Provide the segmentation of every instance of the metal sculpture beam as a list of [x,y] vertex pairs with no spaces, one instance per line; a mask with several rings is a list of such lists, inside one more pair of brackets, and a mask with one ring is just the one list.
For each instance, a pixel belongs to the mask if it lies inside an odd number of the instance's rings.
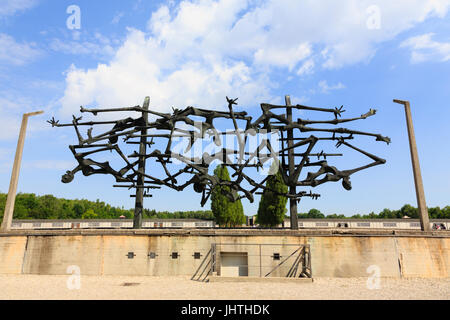
[[[227,99],[228,111],[201,109],[189,106],[184,109],[173,109],[173,113],[163,113],[154,111],[149,107],[150,97],[146,98],[142,106],[106,109],[88,109],[81,107],[81,113],[90,113],[95,116],[101,113],[138,112],[142,115],[136,118],[128,117],[119,120],[82,122],[82,117],[73,117],[72,123],[62,124],[53,118],[48,121],[54,127],[73,127],[78,138],[78,144],[69,147],[78,163],[77,167],[62,176],[62,182],[69,183],[74,179],[74,175],[80,171],[86,176],[97,174],[108,174],[113,176],[117,183],[113,186],[137,190],[132,197],[136,197],[134,228],[141,228],[144,197],[150,197],[150,190],[165,187],[180,191],[191,185],[196,192],[201,193],[201,206],[205,204],[209,198],[213,189],[218,186],[228,186],[230,191],[225,195],[234,201],[245,197],[253,203],[255,193],[260,194],[265,191],[279,192],[268,189],[265,185],[268,175],[258,181],[248,171],[252,169],[261,170],[266,162],[275,160],[277,164],[281,162],[280,170],[285,183],[289,188],[287,193],[282,195],[290,199],[291,228],[297,229],[297,202],[304,196],[316,199],[321,195],[303,190],[297,193],[297,187],[314,187],[330,181],[341,181],[346,191],[351,189],[350,175],[373,166],[384,164],[385,160],[356,147],[348,142],[358,135],[370,136],[389,144],[390,139],[379,134],[363,132],[340,127],[331,127],[344,123],[368,118],[377,112],[372,109],[358,117],[342,118],[343,108],[320,108],[301,105],[291,105],[289,96],[286,96],[286,105],[261,104],[262,114],[255,120],[245,112],[235,112],[232,106],[237,105],[237,99]],[[327,157],[343,156],[339,153],[312,152],[318,141],[336,141],[336,148],[345,146],[358,152],[371,159],[371,163],[351,169],[341,170],[328,164]],[[114,169],[108,161],[102,162],[88,157],[105,151],[115,152],[124,161],[123,167]],[[232,169],[231,181],[224,181],[209,172],[209,167],[215,160]],[[294,119],[293,112],[297,110],[304,112],[318,112],[333,115],[331,120],[309,120],[301,118]],[[195,152],[195,144],[212,138],[214,152]],[[126,156],[119,145],[119,137],[127,145],[139,145],[139,151]],[[146,160],[151,160],[162,169],[163,177],[155,177],[156,168],[146,172]],[[180,138],[188,141],[183,153],[174,150]],[[97,135],[93,135],[93,129],[104,125],[113,127]],[[221,130],[217,122],[231,121],[228,127],[233,130]],[[224,141],[230,137],[238,143],[230,147]],[[89,127],[84,137],[80,131],[81,127]],[[238,121],[246,123],[244,129],[239,128]],[[172,164],[175,160],[180,165],[174,170]],[[307,171],[304,178],[299,177],[303,171]],[[278,140],[274,143],[272,138],[274,134]],[[317,157],[317,161],[311,161],[311,157]],[[277,112],[284,109],[284,114]]]

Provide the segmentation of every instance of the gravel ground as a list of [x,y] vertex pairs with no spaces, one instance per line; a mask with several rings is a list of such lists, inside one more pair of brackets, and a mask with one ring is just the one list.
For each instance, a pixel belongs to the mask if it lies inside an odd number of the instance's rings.
[[165,300],[198,300],[223,299],[227,300],[280,299],[363,299],[367,300],[382,299],[441,299],[450,300],[450,279],[380,279],[379,289],[367,289],[367,278],[315,278],[313,283],[216,283],[208,283],[192,281],[187,277],[150,277],[116,276],[82,276],[80,289],[68,289],[69,276],[19,275],[0,275],[0,299],[67,299],[71,300],[80,299],[97,300],[102,299]]

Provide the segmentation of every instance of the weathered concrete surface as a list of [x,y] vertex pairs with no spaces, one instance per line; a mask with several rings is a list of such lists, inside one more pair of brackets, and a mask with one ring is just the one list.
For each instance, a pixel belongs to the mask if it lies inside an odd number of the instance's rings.
[[[309,237],[307,242],[311,244],[312,260],[312,268],[313,276],[318,277],[368,277],[367,268],[373,265],[378,266],[380,271],[380,275],[384,277],[399,277],[398,253],[395,243],[395,238],[390,237]],[[422,238],[422,241],[430,240]]]
[[[103,274],[108,275],[152,275],[156,276],[171,275],[192,275],[199,266],[205,256],[210,249],[211,245],[207,238],[192,237],[142,236],[103,236],[104,247]],[[202,259],[193,259],[194,252],[200,252],[202,255]],[[132,252],[136,255],[132,260],[127,257],[128,252]],[[150,259],[148,255],[151,251],[157,255],[155,259]],[[177,252],[179,256],[176,260],[171,257],[172,252]]]
[[25,251],[27,240],[27,236],[15,236],[11,237],[0,237],[0,274],[18,274],[22,273],[22,267]]
[[63,237],[53,236],[30,236],[23,261],[23,273],[28,274],[67,274],[67,268],[73,265],[80,266],[82,274],[89,275],[97,275],[101,274],[103,257],[103,245],[101,236],[86,237],[80,236],[67,236]]
[[[168,276],[181,275],[192,276],[196,271],[209,270],[209,253],[212,243],[217,243],[218,271],[220,275],[220,252],[248,252],[248,277],[264,276],[298,248],[302,244],[310,244],[313,277],[367,277],[374,273],[368,273],[368,267],[373,266],[379,270],[381,277],[435,277],[448,278],[450,267],[450,237],[448,232],[442,232],[437,235],[385,234],[322,234],[301,235],[295,232],[263,233],[246,234],[233,231],[227,234],[226,230],[204,230],[188,233],[182,230],[135,231],[125,230],[105,230],[82,231],[84,235],[72,232],[58,233],[41,231],[21,235],[23,236],[0,234],[0,273],[10,273],[66,275],[68,266],[74,265],[79,266],[83,275],[141,275]],[[276,277],[284,277],[293,261],[292,259],[270,275]],[[273,253],[280,253],[282,260],[273,260]],[[201,259],[193,259],[194,252],[201,253]],[[172,252],[178,252],[178,259],[171,259]],[[156,259],[149,258],[150,252],[156,253]],[[128,252],[134,253],[133,259],[128,258]]]
[[445,278],[450,277],[450,241],[445,239],[436,239],[433,241],[424,241],[419,238],[398,238],[397,241],[399,253],[399,264],[400,264],[403,277],[441,277]]
[[301,229],[297,230],[281,229],[221,229],[217,228],[211,229],[206,228],[204,229],[174,229],[164,228],[162,229],[144,229],[140,230],[126,229],[82,229],[60,230],[12,230],[8,232],[4,232],[0,231],[0,237],[42,235],[48,236],[53,235],[57,236],[80,235],[142,235],[173,236],[177,235],[182,236],[256,236],[266,236],[270,237],[287,236],[354,236],[352,237],[363,236],[384,237],[388,236],[403,237],[431,237],[450,238],[450,230],[444,230],[425,232],[414,230],[394,230],[372,229]]

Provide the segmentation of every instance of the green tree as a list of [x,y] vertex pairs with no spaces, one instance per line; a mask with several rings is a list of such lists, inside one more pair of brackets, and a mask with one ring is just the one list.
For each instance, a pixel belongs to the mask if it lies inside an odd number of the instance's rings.
[[329,214],[331,215],[327,215],[326,218],[329,219],[343,219],[348,218],[342,214],[338,215],[339,214]]
[[[240,222],[243,217],[239,217],[241,212],[238,205],[229,198],[226,194],[231,192],[231,187],[222,185],[218,185],[213,188],[211,195],[211,209],[215,218],[216,223],[217,223],[221,226],[234,226]],[[225,181],[230,181],[230,177],[227,168],[223,165],[218,165],[214,171],[215,176],[217,176],[220,180]],[[242,204],[239,205],[242,207]],[[243,216],[243,209],[242,214]]]
[[308,211],[307,217],[310,219],[321,219],[325,218],[324,214],[320,212],[320,210],[314,208]]
[[406,216],[410,217],[411,218],[416,218],[416,220],[419,216],[418,215],[418,209],[408,204],[406,204],[400,209],[401,217]]
[[448,206],[444,207],[441,211],[442,215],[440,218],[446,219],[450,219],[450,206]]
[[396,213],[386,208],[384,210],[379,213],[378,218],[386,219],[395,218],[396,218]]
[[81,218],[84,219],[97,219],[98,217],[98,216],[92,209],[88,209],[82,216]]
[[245,218],[243,207],[240,199],[232,203],[233,211],[232,219],[231,224],[235,227],[246,223],[246,216]]
[[83,207],[79,202],[80,201],[76,201],[73,207],[74,217],[79,219],[85,211]]
[[308,214],[306,213],[298,213],[298,218],[301,219],[308,219]]
[[273,227],[282,223],[284,219],[285,215],[287,211],[286,207],[287,201],[287,197],[279,194],[287,194],[288,189],[283,180],[280,170],[279,170],[274,174],[270,175],[266,183],[266,188],[263,193],[260,200],[257,215],[257,220],[260,225],[264,227]]
[[438,219],[442,218],[443,214],[442,213],[442,209],[441,211],[440,207],[434,207],[432,208],[428,208],[429,218],[432,219]]

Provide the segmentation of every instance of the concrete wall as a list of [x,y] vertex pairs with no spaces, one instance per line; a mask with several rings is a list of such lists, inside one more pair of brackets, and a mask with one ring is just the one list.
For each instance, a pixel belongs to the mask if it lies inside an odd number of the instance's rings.
[[[362,236],[340,235],[331,236],[285,235],[244,235],[238,236],[216,235],[183,235],[167,232],[163,234],[103,234],[99,232],[89,235],[63,234],[53,234],[41,235],[35,234],[0,236],[0,274],[47,274],[66,275],[68,266],[75,265],[80,267],[82,275],[193,275],[200,266],[209,270],[209,253],[212,242],[217,244],[218,268],[220,274],[220,252],[248,252],[248,276],[264,276],[297,249],[299,244],[310,244],[313,277],[368,277],[367,268],[372,265],[378,266],[381,277],[449,277],[450,269],[450,237],[418,236]],[[271,276],[285,276],[295,259],[295,254],[284,265],[273,272]],[[282,258],[278,261],[273,259],[273,253],[279,253]],[[200,252],[202,259],[193,259],[194,252]],[[178,252],[178,259],[171,259],[172,252]],[[156,259],[149,258],[150,252],[156,253]],[[129,251],[135,253],[133,259],[128,258]]]
[[22,273],[22,267],[25,254],[26,245],[27,241],[27,237],[21,236],[13,236],[9,237],[0,237],[0,274],[18,274]]

